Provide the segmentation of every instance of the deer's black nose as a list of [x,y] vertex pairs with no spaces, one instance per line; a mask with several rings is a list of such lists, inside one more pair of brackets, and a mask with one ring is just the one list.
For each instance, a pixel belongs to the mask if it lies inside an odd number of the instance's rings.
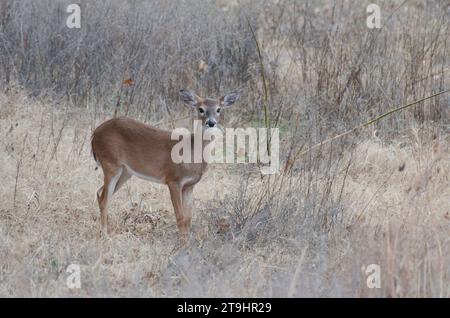
[[206,121],[206,125],[211,128],[216,126],[216,121],[209,119]]

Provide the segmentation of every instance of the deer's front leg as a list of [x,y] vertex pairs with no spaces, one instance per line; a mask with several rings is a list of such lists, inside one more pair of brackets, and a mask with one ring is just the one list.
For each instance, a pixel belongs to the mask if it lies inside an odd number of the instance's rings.
[[188,240],[188,230],[184,221],[183,205],[182,200],[182,188],[177,182],[173,182],[168,184],[169,189],[172,202],[174,209],[178,229],[181,243],[186,244]]
[[192,185],[188,185],[190,186],[186,186],[182,189],[182,193],[183,215],[183,225],[187,230],[188,236],[190,231],[191,225],[192,214],[193,204],[193,190],[194,186]]

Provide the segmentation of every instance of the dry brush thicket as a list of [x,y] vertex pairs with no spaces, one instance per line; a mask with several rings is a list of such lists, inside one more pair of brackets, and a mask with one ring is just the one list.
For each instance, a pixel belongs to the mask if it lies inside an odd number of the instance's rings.
[[[107,1],[82,1],[82,29],[73,31],[65,26],[67,1],[0,1],[0,201],[0,296],[257,296],[450,297],[450,180],[450,97],[447,93],[421,103],[301,156],[295,155],[324,139],[352,128],[392,108],[450,87],[449,33],[450,29],[450,3],[446,1],[380,1],[383,29],[370,31],[365,24],[367,1]],[[178,101],[178,90],[184,87],[213,96],[238,88],[243,92],[242,100],[225,114],[224,127],[264,127],[264,90],[256,45],[248,24],[255,30],[262,53],[265,78],[268,84],[271,127],[281,128],[280,174],[262,177],[255,165],[213,165],[194,191],[196,207],[193,222],[193,236],[187,248],[179,246],[169,193],[165,187],[133,179],[115,195],[110,210],[113,233],[108,240],[99,237],[99,215],[95,194],[103,179],[90,154],[90,135],[97,124],[114,115],[127,115],[167,129],[189,125],[190,111]],[[65,269],[71,264],[80,264],[82,289],[67,289]],[[377,263],[381,270],[381,288],[368,289],[364,268]]]

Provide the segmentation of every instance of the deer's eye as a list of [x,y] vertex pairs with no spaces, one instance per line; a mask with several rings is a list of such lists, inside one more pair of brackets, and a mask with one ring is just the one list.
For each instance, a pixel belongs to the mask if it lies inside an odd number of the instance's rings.
[[199,112],[200,114],[204,114],[205,112],[206,111],[202,108],[199,108]]
[[216,112],[219,113],[220,113],[221,109],[219,108],[217,108]]

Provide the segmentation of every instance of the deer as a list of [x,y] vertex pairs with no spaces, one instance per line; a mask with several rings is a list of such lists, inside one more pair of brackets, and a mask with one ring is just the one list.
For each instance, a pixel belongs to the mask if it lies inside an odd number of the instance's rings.
[[[171,157],[171,149],[178,141],[172,140],[170,131],[163,130],[128,117],[118,117],[108,120],[99,125],[93,132],[91,142],[92,154],[98,166],[102,168],[104,180],[102,185],[97,192],[97,199],[100,211],[101,233],[107,237],[110,232],[108,221],[108,206],[114,194],[133,176],[146,180],[167,185],[175,214],[178,233],[180,241],[183,245],[188,242],[190,234],[193,205],[193,188],[199,182],[206,171],[208,164],[204,159],[196,163],[175,163]],[[203,98],[188,90],[183,89],[178,92],[182,102],[196,111],[197,119],[201,124],[198,129],[202,129],[202,133],[209,129],[215,129],[218,125],[222,108],[227,108],[234,104],[240,97],[240,93],[236,90],[219,98]],[[192,147],[195,132],[190,135]],[[204,146],[212,140],[203,141]]]

